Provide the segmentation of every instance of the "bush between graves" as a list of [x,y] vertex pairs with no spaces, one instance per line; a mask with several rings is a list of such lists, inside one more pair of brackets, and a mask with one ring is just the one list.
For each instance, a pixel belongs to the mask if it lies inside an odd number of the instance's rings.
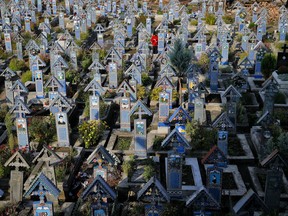
[[261,63],[262,73],[266,79],[271,76],[272,72],[276,69],[276,59],[275,55],[274,55],[270,53],[266,53]]

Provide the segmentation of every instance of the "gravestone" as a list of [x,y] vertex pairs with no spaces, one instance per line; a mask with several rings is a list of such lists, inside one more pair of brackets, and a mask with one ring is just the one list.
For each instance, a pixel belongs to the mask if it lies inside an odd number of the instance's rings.
[[165,133],[165,134],[169,133],[170,127],[168,122],[167,121],[169,117],[169,103],[170,97],[169,93],[166,92],[164,88],[163,91],[159,93],[159,116],[158,129],[158,133]]
[[7,32],[5,33],[4,34],[5,48],[6,52],[12,52],[12,48],[11,37],[10,33]]
[[141,200],[141,201],[149,203],[145,205],[145,216],[159,216],[163,214],[163,209],[161,203],[169,203],[170,201],[170,197],[169,195],[158,179],[154,176],[150,178],[150,180],[138,191],[137,196],[137,200]]
[[135,151],[135,155],[141,158],[146,158],[147,156],[147,126],[146,119],[142,119],[142,115],[145,114],[150,116],[153,114],[152,113],[141,100],[138,100],[134,105],[131,110],[130,112],[130,116],[134,114],[136,114],[138,115],[138,119],[135,119],[134,122],[134,133]]
[[65,96],[61,95],[61,94],[59,91],[57,95],[49,105],[50,112],[51,112],[55,115],[56,127],[58,144],[56,145],[59,147],[69,147],[70,143],[69,134],[68,124],[69,125],[67,112],[68,113],[72,108],[72,107],[71,103],[67,100]]
[[229,156],[228,155],[228,129],[231,129],[232,127],[232,130],[236,128],[230,120],[227,114],[227,112],[223,112],[220,116],[216,118],[212,125],[213,128],[217,128],[218,130],[217,144],[218,148],[222,151],[225,157]]
[[277,69],[282,66],[288,67],[288,53],[286,52],[288,48],[288,47],[285,43],[283,47],[282,46],[283,51],[282,52],[278,52],[277,61]]
[[12,78],[16,76],[16,73],[8,67],[0,74],[0,76],[4,76],[5,78],[4,84],[5,86],[5,92],[7,104],[8,103],[14,104],[14,94],[12,90],[12,84],[13,86]]
[[254,77],[257,78],[263,78],[261,64],[262,64],[262,60],[265,55],[266,54],[268,50],[264,43],[261,41],[259,41],[254,48],[254,51],[256,51],[255,69],[255,72]]
[[238,65],[240,67],[242,67],[241,71],[241,75],[239,75],[245,79],[245,83],[241,86],[241,89],[245,90],[244,91],[248,89],[248,80],[249,72],[248,68],[253,68],[253,65],[248,58],[249,57],[245,57]]
[[[236,109],[237,103],[240,97],[242,96],[240,92],[232,85],[230,85],[225,91],[222,96],[226,98],[226,108],[228,117],[230,121],[231,121],[234,126],[234,130],[236,130],[237,124],[237,114]],[[229,124],[226,124],[226,126],[229,125]],[[226,122],[228,123],[228,121]]]
[[91,200],[91,203],[89,207],[90,208],[93,215],[105,216],[109,216],[109,210],[108,212],[109,202],[110,200],[114,201],[116,199],[117,195],[114,191],[109,185],[103,178],[101,175],[98,175],[83,191],[80,196],[80,199],[84,201],[85,202],[87,202],[87,200]]
[[218,92],[218,78],[219,68],[218,61],[217,59],[222,57],[217,48],[214,48],[210,54],[209,57],[210,61],[209,65],[210,79],[210,88],[211,92]]
[[89,97],[90,117],[90,120],[99,120],[101,116],[100,115],[100,96],[102,96],[103,95],[105,91],[102,87],[100,83],[98,82],[96,78],[94,78],[86,87],[84,90],[84,92],[85,92],[89,91],[93,93]]
[[25,159],[18,150],[5,162],[4,166],[7,167],[7,166],[11,167],[15,167],[15,170],[11,170],[10,173],[10,184],[9,182],[10,188],[10,202],[15,203],[21,202],[23,197],[23,183],[24,175],[23,171],[20,171],[19,168],[21,167],[29,169],[30,167],[26,160]]
[[[266,167],[269,169],[267,172],[265,188],[265,192],[264,201],[268,208],[272,210],[279,211],[280,205],[280,198],[283,186],[283,168],[287,168],[287,164],[286,162],[277,149],[276,149],[262,161],[261,162],[261,166]],[[273,199],[270,198],[273,197]]]
[[221,203],[222,189],[222,182],[223,170],[215,165],[211,167],[208,167],[207,170],[207,188],[209,192],[214,198],[218,203]]
[[131,105],[130,102],[130,98],[125,95],[120,100],[120,129],[124,131],[131,131],[130,115],[130,109]]
[[277,83],[273,80],[275,79],[271,79],[267,84],[267,85],[263,87],[262,92],[264,89],[264,103],[265,101],[263,108],[263,113],[269,112],[269,113],[273,115],[274,111],[274,106],[275,96],[279,91]]
[[44,98],[44,94],[43,81],[43,74],[42,70],[38,70],[36,71],[35,72],[35,78],[36,76],[35,80],[36,94],[36,98],[40,99]]
[[59,14],[59,26],[61,29],[65,29],[65,23],[64,14],[65,13],[61,12]]
[[32,195],[35,196],[39,196],[39,201],[33,201],[33,210],[35,213],[35,215],[53,215],[54,211],[53,210],[53,203],[49,201],[47,201],[47,199],[50,195],[50,194],[56,198],[57,199],[60,193],[60,190],[41,172],[34,180],[28,189],[24,194],[23,196],[27,198],[28,197]]
[[171,124],[175,123],[175,127],[181,134],[185,135],[186,133],[186,125],[188,121],[192,121],[192,119],[187,111],[181,106],[179,106],[169,118],[170,125]]
[[206,121],[206,114],[205,114],[206,112],[204,108],[204,102],[202,98],[197,97],[195,98],[194,107],[195,105],[194,110],[194,119],[200,122],[200,124]]
[[10,111],[10,112],[14,112],[16,115],[15,123],[16,125],[17,134],[18,142],[18,146],[19,150],[25,152],[29,152],[30,147],[29,146],[28,127],[26,116],[26,114],[30,114],[31,112],[27,106],[24,102],[20,97],[18,97],[15,102],[15,104]]

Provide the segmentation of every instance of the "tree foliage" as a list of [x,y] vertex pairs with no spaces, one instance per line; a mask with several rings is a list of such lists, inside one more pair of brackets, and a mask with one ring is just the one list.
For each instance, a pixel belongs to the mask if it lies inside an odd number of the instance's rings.
[[191,140],[192,148],[198,150],[208,150],[214,145],[217,143],[217,130],[203,127],[199,122],[200,121],[192,121],[186,124],[186,132],[191,138]]
[[11,60],[9,64],[9,68],[14,71],[25,71],[27,68],[25,64],[25,61],[15,58],[11,59]]
[[96,146],[98,143],[100,138],[107,126],[106,122],[99,120],[90,120],[84,122],[78,127],[80,135],[85,145],[85,148],[89,148],[91,146]]
[[276,59],[275,55],[270,54],[266,53],[268,54],[265,54],[264,58],[263,58],[261,63],[262,73],[266,79],[267,78],[270,77],[272,73],[276,68]]
[[147,73],[142,73],[141,76],[143,86],[150,86],[148,85],[152,84],[152,80],[148,75]]
[[[81,81],[81,77],[79,72],[75,70],[71,69],[67,71],[66,74],[66,81],[72,83],[76,83]],[[89,64],[88,68],[90,66]],[[84,66],[86,66],[85,64]]]
[[171,63],[176,70],[179,77],[183,77],[187,71],[188,68],[190,64],[192,58],[192,54],[191,50],[187,49],[181,40],[181,39],[177,38],[172,49],[168,54]]

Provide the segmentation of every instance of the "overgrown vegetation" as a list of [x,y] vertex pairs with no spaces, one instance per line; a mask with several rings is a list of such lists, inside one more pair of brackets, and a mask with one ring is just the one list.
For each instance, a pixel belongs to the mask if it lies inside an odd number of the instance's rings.
[[30,123],[28,129],[30,140],[38,142],[42,144],[44,144],[49,145],[51,142],[56,141],[57,137],[56,136],[56,124],[54,116],[52,114],[49,116],[45,117],[35,116],[32,118]]
[[271,76],[272,72],[275,71],[276,67],[276,59],[275,55],[271,54],[272,53],[267,53],[263,58],[261,63],[262,73],[266,79]]
[[186,124],[186,131],[187,135],[189,135],[191,139],[191,145],[193,149],[198,150],[208,150],[214,145],[217,143],[217,130],[215,129],[206,128],[201,125],[199,121],[192,121]]
[[84,122],[78,127],[80,135],[85,145],[85,148],[89,148],[91,146],[97,146],[99,142],[99,140],[104,131],[107,127],[107,126],[106,122],[99,120],[90,120]]

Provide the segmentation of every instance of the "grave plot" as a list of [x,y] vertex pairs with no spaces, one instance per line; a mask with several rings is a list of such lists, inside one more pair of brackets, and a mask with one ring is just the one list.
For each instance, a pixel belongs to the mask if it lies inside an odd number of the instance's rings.
[[[267,173],[267,170],[262,168],[252,167],[249,166],[248,168],[250,175],[252,179],[252,182],[259,196],[264,197],[265,193],[265,189]],[[288,189],[287,185],[288,181],[285,175],[283,175],[282,180],[283,182],[281,188],[281,193],[280,197],[283,198],[287,198],[288,196]]]
[[[247,190],[242,178],[237,166],[238,165],[229,165],[225,168],[223,168],[223,173],[227,173],[222,175],[226,175],[226,177],[232,177],[232,178],[224,180],[227,185],[224,186],[223,183],[224,183],[222,179],[222,195],[226,195],[230,194],[232,196],[243,196],[247,191]],[[205,170],[212,165],[205,164]]]

